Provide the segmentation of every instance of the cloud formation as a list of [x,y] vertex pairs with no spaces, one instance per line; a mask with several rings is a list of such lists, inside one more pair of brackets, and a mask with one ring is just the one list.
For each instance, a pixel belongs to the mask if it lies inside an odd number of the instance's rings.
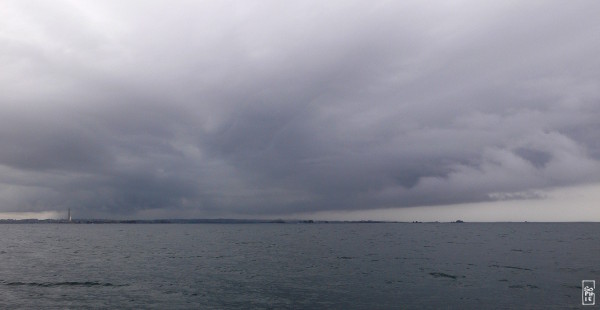
[[305,212],[438,205],[511,199],[529,199],[546,189],[600,182],[600,59],[596,1],[504,3],[469,1],[428,3],[372,1],[285,2],[271,1],[230,2],[94,1],[8,1],[0,4],[0,206],[5,212],[74,209],[80,214],[133,215],[154,210],[202,216],[238,215],[259,216]]

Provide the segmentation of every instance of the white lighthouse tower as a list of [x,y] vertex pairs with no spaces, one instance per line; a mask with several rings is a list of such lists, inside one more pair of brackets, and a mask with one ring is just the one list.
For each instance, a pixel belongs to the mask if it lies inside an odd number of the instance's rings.
[[71,222],[72,220],[70,207],[68,210],[68,222]]

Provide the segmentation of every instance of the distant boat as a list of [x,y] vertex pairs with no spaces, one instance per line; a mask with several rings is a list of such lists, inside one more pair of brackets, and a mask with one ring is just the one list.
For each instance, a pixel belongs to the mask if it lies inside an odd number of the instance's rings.
[[452,223],[464,223],[464,221],[460,220],[456,220],[456,221]]

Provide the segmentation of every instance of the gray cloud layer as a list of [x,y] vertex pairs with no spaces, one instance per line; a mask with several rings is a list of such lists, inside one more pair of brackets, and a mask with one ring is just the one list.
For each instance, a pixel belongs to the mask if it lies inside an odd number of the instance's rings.
[[84,1],[70,2],[8,1],[0,5],[0,211],[38,211],[74,208],[81,214],[130,214],[149,209],[173,210],[174,214],[224,215],[229,214],[265,215],[324,210],[341,210],[448,204],[520,197],[548,188],[600,181],[600,73],[599,2],[593,1],[562,2],[542,1],[485,3],[470,1],[451,3],[348,1],[307,2],[251,1],[238,2]]

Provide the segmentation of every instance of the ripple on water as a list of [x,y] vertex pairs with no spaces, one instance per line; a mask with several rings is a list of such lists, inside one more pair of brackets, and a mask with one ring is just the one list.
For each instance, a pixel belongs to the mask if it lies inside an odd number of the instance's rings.
[[460,276],[448,274],[441,272],[430,272],[429,274],[436,278],[448,278],[452,279],[463,278],[466,276]]
[[509,288],[526,289],[538,289],[539,287],[535,285],[529,284],[525,284],[527,285],[512,285],[508,286]]
[[46,287],[69,286],[76,286],[91,287],[95,286],[112,287],[117,287],[128,286],[128,284],[120,284],[106,283],[94,281],[87,281],[83,282],[73,281],[66,281],[62,282],[6,282],[2,284],[9,286],[25,286]]
[[513,269],[520,270],[531,271],[531,269],[522,267],[512,266],[505,265],[501,265],[493,264],[495,265],[491,265],[488,267],[502,268]]

